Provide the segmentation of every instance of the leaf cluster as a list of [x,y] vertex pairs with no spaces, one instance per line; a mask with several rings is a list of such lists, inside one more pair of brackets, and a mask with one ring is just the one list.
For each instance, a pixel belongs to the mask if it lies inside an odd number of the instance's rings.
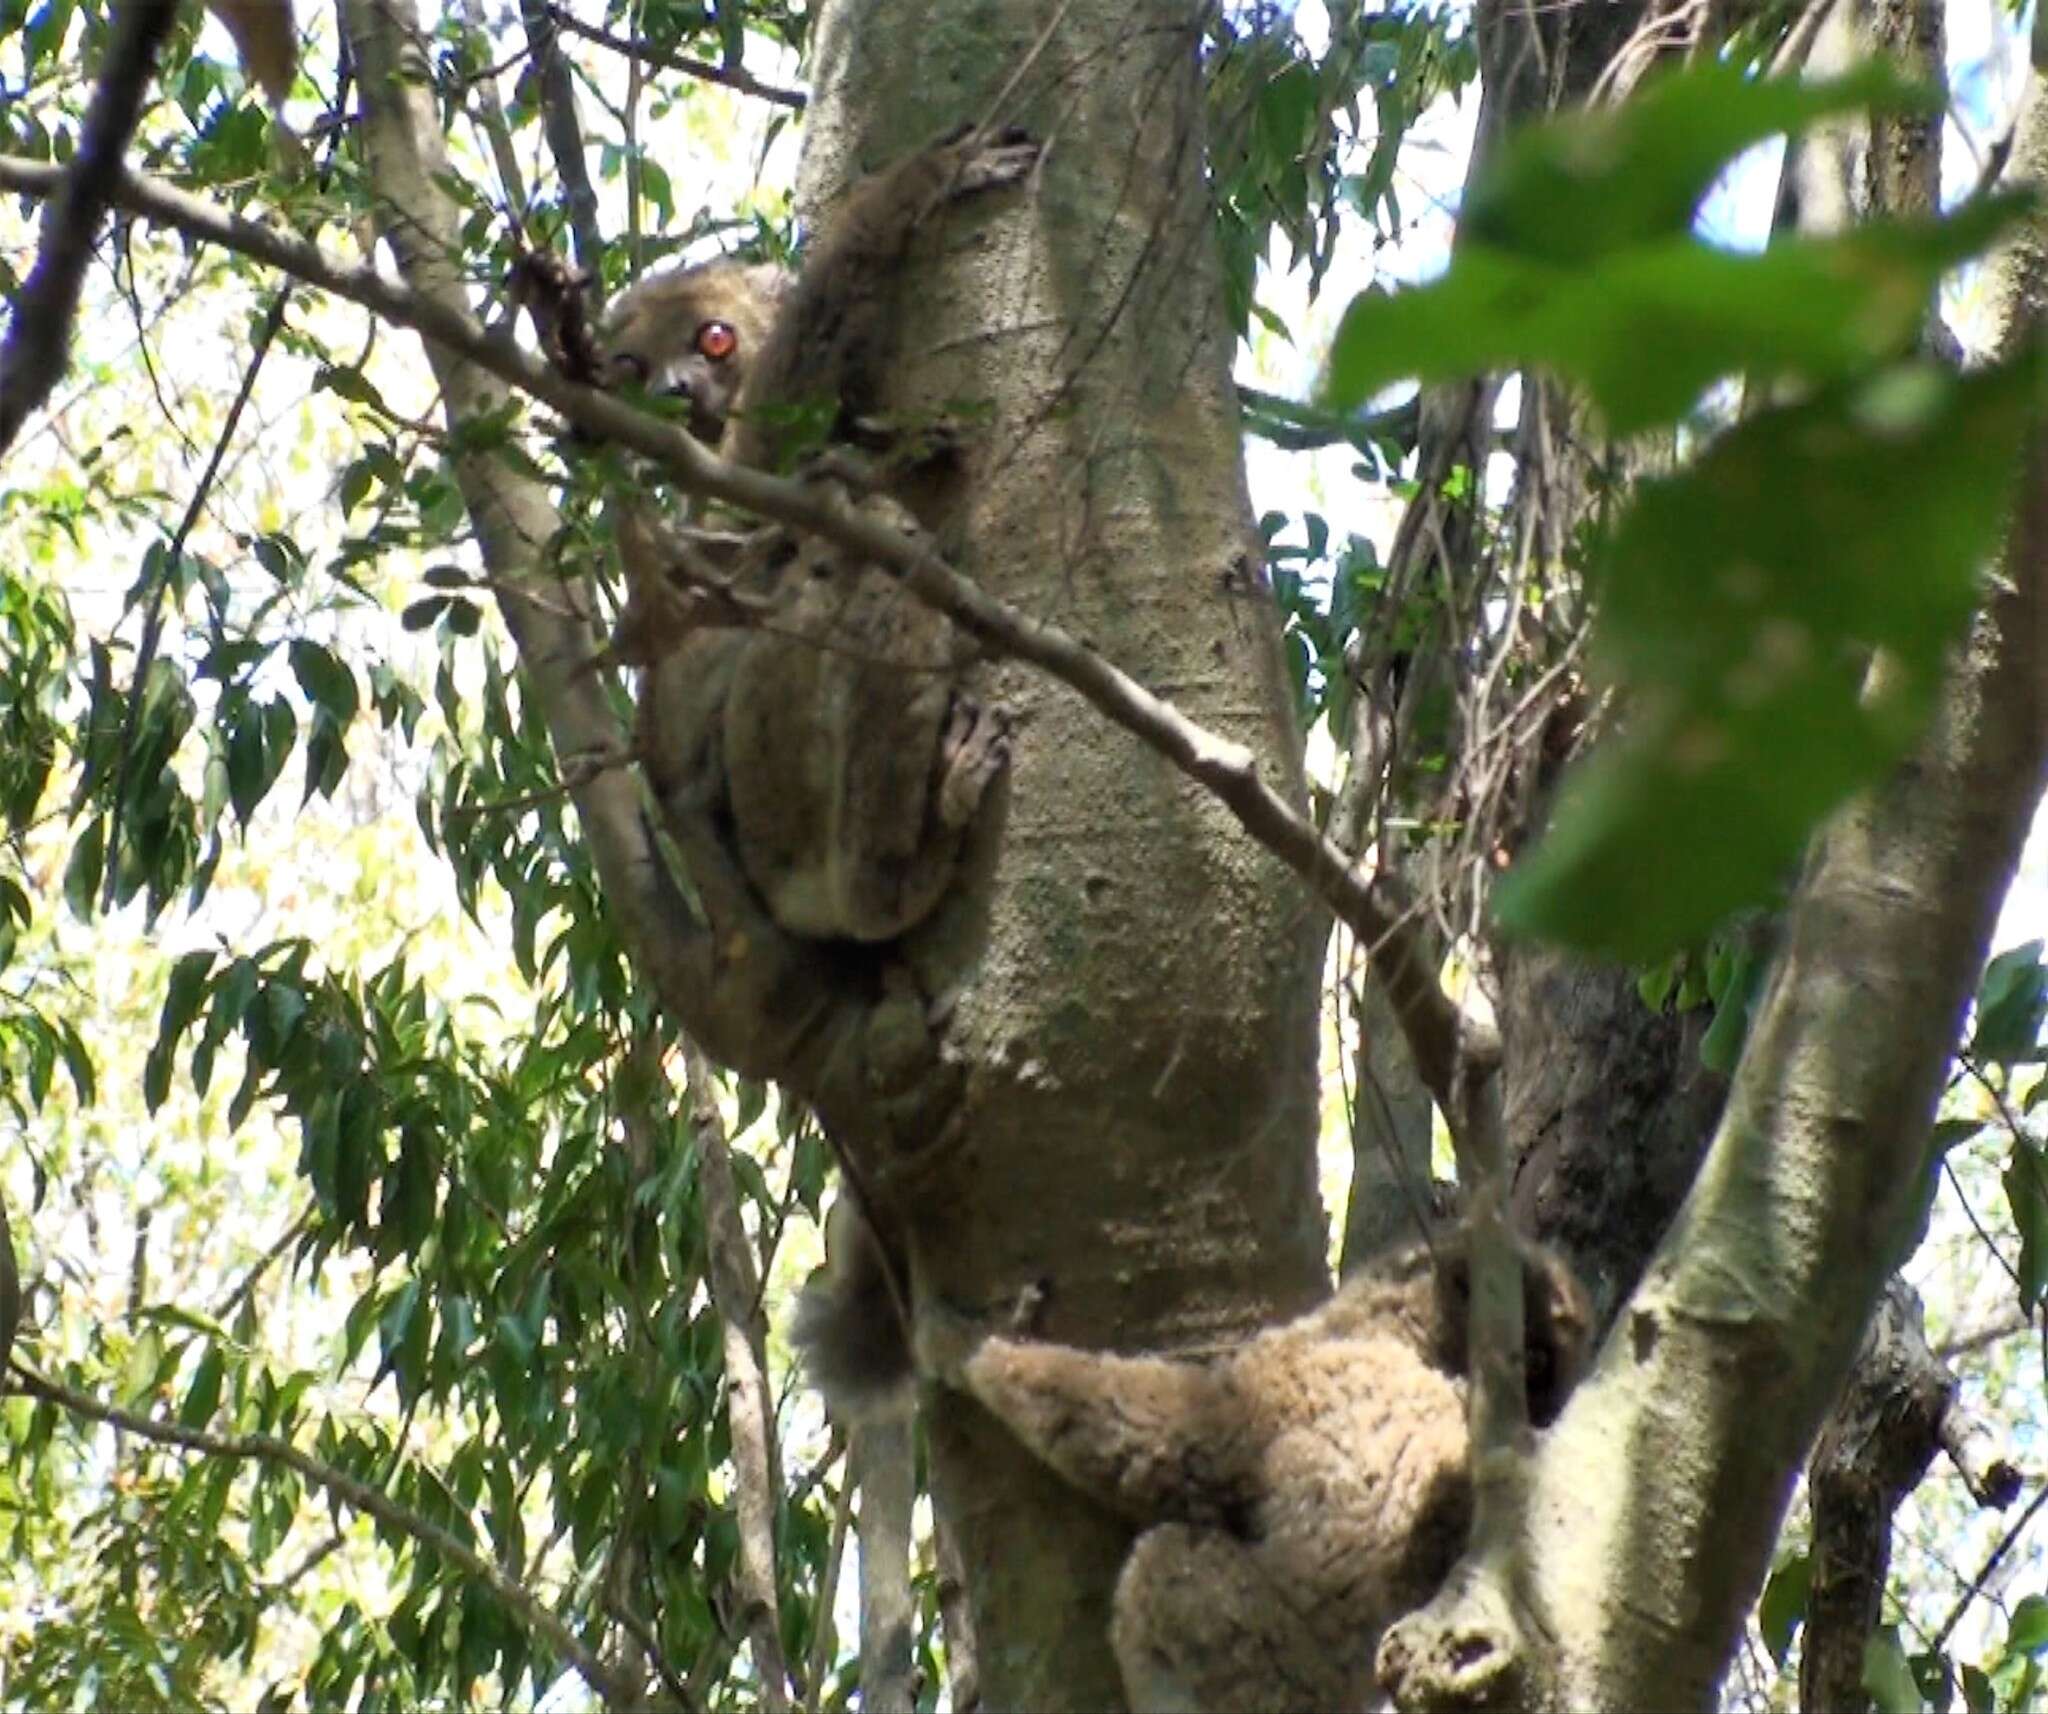
[[1561,118],[1516,137],[1472,195],[1451,267],[1439,281],[1404,292],[1363,294],[1349,307],[1329,358],[1328,403],[1353,410],[1402,374],[1434,382],[1510,368],[1537,367],[1575,383],[1619,435],[1677,424],[1714,381],[1740,376],[1761,400],[1681,472],[1643,485],[1596,546],[1587,578],[1599,605],[1594,664],[1622,693],[1617,732],[1567,786],[1547,838],[1497,890],[1499,921],[1589,951],[1643,960],[1697,939],[1735,908],[1765,899],[1822,815],[1897,760],[1923,728],[1948,648],[1977,601],[2038,396],[2038,362],[2031,348],[1976,374],[1957,375],[1913,355],[1940,280],[2032,209],[2024,196],[1986,196],[1938,220],[1878,219],[1832,238],[1785,238],[1752,255],[1717,249],[1693,231],[1703,194],[1742,149],[1849,112],[1919,110],[1929,98],[1878,65],[1827,83],[1755,78],[1713,62],[1661,78],[1624,106]]

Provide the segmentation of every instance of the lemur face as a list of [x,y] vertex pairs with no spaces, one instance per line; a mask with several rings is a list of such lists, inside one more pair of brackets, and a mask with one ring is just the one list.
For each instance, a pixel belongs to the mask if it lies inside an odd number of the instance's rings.
[[687,401],[691,433],[712,444],[718,443],[750,365],[766,337],[788,276],[778,267],[720,260],[659,275],[644,281],[618,301],[607,318],[606,339],[609,384],[640,386],[653,393]]

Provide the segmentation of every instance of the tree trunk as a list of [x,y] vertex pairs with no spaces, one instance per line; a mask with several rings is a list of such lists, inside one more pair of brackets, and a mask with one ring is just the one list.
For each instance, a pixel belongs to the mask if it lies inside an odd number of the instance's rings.
[[[849,180],[965,120],[1021,123],[1051,146],[1023,209],[953,219],[947,253],[921,257],[908,290],[898,402],[976,400],[974,476],[939,535],[962,568],[1002,598],[1053,617],[1217,732],[1254,748],[1273,777],[1299,792],[1298,745],[1245,483],[1205,178],[1197,0],[836,0],[819,19],[804,187],[815,209]],[[1169,1346],[1224,1337],[1304,1306],[1324,1288],[1323,1231],[1313,1176],[1317,907],[1204,793],[1037,673],[999,666],[979,686],[1013,711],[1017,734],[1000,833],[977,898],[979,955],[953,1007],[947,1051],[966,1068],[957,1126],[900,1200],[914,1292],[987,1309],[1047,1280],[1046,1336],[1081,1345]],[[959,1548],[989,1706],[1112,1708],[1122,1694],[1108,1646],[1108,1603],[1128,1532],[1073,1494],[962,1396],[941,1396],[930,1418],[934,1486]]]
[[1919,1485],[1937,1450],[1955,1385],[1925,1345],[1922,1304],[1911,1290],[1894,1281],[1879,1304],[1850,1379],[1814,1452],[1809,1475],[1809,1498],[1813,1521],[1808,1602],[1800,1655],[1800,1706],[1817,1714],[1861,1714],[1873,1705],[1863,1682],[1864,1648],[1879,1624],[1891,1555],[1892,1521],[1898,1505]]

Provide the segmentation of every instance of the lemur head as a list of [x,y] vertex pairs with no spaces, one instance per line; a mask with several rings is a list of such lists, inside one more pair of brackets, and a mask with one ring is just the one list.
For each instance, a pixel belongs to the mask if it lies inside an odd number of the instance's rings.
[[[1320,1316],[1333,1335],[1355,1337],[1367,1332],[1395,1331],[1442,1373],[1461,1377],[1469,1374],[1468,1331],[1471,1296],[1471,1230],[1461,1222],[1440,1227],[1428,1238],[1389,1251],[1355,1274]],[[1514,1243],[1522,1264],[1528,1416],[1539,1429],[1554,1420],[1588,1363],[1594,1326],[1589,1300],[1566,1262],[1549,1248],[1517,1235]]]
[[[1546,1247],[1520,1237],[1515,1242],[1522,1263],[1527,1407],[1531,1424],[1542,1429],[1555,1419],[1586,1368],[1590,1352],[1593,1321],[1590,1303],[1581,1284],[1561,1257]],[[1434,1264],[1440,1344],[1454,1373],[1469,1373],[1467,1338],[1471,1292],[1470,1229],[1461,1225],[1435,1252]]]
[[688,402],[690,431],[700,439],[717,444],[748,369],[765,340],[791,276],[781,267],[721,259],[652,276],[618,299],[605,320],[607,378],[611,385],[635,385]]

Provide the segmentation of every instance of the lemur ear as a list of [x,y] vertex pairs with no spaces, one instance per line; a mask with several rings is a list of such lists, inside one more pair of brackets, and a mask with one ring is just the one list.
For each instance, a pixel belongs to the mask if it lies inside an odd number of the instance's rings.
[[749,266],[746,276],[749,287],[770,302],[779,304],[788,294],[795,278],[789,269],[774,263],[760,263]]

